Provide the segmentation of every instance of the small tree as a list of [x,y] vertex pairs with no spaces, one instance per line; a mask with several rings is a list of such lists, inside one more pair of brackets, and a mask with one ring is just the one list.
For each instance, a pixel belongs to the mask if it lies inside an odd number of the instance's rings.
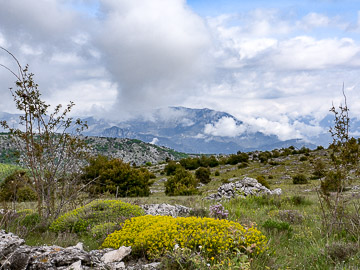
[[[152,183],[150,180],[151,173],[145,168],[133,168],[128,164],[119,159],[110,159],[104,156],[99,155],[97,158],[90,158],[89,163],[83,170],[82,178],[84,179],[84,183],[89,184],[89,189],[90,193],[95,195],[107,192],[122,197],[150,196],[150,186]],[[92,180],[96,179],[96,181]]]
[[62,105],[57,105],[51,114],[49,111],[50,106],[43,101],[38,86],[34,81],[34,74],[30,73],[28,65],[23,68],[13,54],[1,47],[0,47],[14,59],[19,70],[16,72],[3,65],[1,65],[13,74],[16,78],[16,90],[10,89],[18,110],[22,113],[19,117],[21,129],[12,127],[5,121],[1,121],[1,126],[9,131],[10,135],[14,142],[20,153],[20,163],[29,170],[29,173],[34,183],[37,196],[37,204],[39,215],[44,216],[44,220],[49,220],[49,218],[56,218],[65,205],[74,200],[78,195],[80,190],[84,188],[81,184],[78,174],[80,168],[84,161],[86,154],[84,141],[78,137],[70,135],[68,132],[72,130],[75,135],[79,134],[88,126],[79,119],[75,120],[66,117],[75,104],[72,102],[61,112]]
[[202,183],[205,184],[209,183],[211,180],[210,175],[211,173],[209,168],[208,168],[201,167],[197,169],[195,173],[196,178]]
[[340,105],[338,111],[333,105],[330,110],[334,115],[334,126],[329,130],[332,136],[333,141],[329,148],[331,151],[331,156],[332,169],[321,183],[321,187],[318,191],[319,199],[321,205],[323,225],[328,235],[336,232],[337,231],[345,229],[349,220],[346,216],[350,201],[347,198],[344,193],[346,187],[351,183],[350,177],[350,171],[354,169],[357,174],[359,173],[359,158],[360,150],[359,145],[355,139],[349,137],[349,131],[350,123],[349,112],[343,85],[344,105]]

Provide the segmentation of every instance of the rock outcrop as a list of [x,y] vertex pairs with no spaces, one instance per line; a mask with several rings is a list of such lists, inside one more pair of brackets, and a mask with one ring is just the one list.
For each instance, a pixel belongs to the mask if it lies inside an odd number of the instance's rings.
[[283,192],[280,188],[273,190],[267,188],[261,184],[254,178],[245,177],[241,180],[238,178],[234,178],[230,179],[234,182],[223,184],[218,188],[218,192],[210,195],[205,198],[215,200],[228,199],[236,197],[245,197],[250,195],[254,195],[256,196],[265,194],[274,195],[279,195]]
[[112,249],[94,250],[87,252],[82,249],[82,244],[65,248],[57,246],[39,246],[35,247],[24,245],[25,241],[12,233],[8,233],[0,229],[0,269],[9,270],[50,270],[54,269],[65,270],[85,270],[89,269],[100,270],[106,270],[127,269],[132,270],[143,269],[147,269],[151,270],[159,268],[160,263],[153,263],[149,264],[145,263],[131,262],[125,264],[122,259],[131,253],[131,247],[121,247],[117,250]]
[[175,217],[180,216],[184,216],[188,214],[191,210],[192,209],[181,205],[173,205],[162,203],[164,204],[149,204],[141,205],[147,215],[156,215],[171,216]]

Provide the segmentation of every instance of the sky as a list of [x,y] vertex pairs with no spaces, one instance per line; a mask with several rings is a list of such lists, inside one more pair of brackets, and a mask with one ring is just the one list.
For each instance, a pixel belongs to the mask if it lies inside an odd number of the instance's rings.
[[[73,113],[82,116],[92,116],[119,121],[141,114],[149,114],[153,109],[171,106],[181,106],[193,108],[208,108],[230,113],[246,124],[247,128],[270,135],[276,135],[282,140],[294,138],[308,138],[326,131],[320,124],[332,105],[338,106],[343,101],[342,90],[344,86],[351,117],[359,119],[360,111],[360,0],[308,0],[298,1],[272,0],[222,0],[26,0],[0,0],[0,45],[13,53],[23,66],[28,63],[44,99],[54,106],[72,101],[76,104]],[[8,87],[14,87],[15,79],[6,69],[0,69],[0,111],[17,112]],[[207,128],[208,133],[233,136],[244,133],[244,126],[236,126],[235,122],[228,119],[223,119]],[[0,63],[16,71],[15,62],[4,52],[0,52]]]

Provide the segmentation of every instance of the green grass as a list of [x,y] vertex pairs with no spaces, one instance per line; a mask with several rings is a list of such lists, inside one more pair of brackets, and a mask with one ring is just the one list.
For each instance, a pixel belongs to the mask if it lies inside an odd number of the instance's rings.
[[[341,235],[333,235],[327,238],[321,222],[321,212],[316,190],[320,183],[318,179],[313,179],[314,160],[320,158],[326,166],[328,171],[330,162],[329,155],[324,155],[325,150],[312,152],[306,161],[299,161],[300,155],[293,155],[286,157],[280,157],[279,165],[264,164],[257,162],[250,162],[248,167],[239,169],[236,165],[221,165],[211,169],[211,182],[199,188],[203,195],[168,197],[162,191],[143,198],[121,198],[122,201],[139,205],[143,204],[160,203],[178,204],[198,209],[209,209],[209,205],[217,203],[203,199],[210,193],[214,193],[224,180],[235,177],[242,178],[246,176],[255,178],[261,175],[266,179],[272,189],[279,188],[283,190],[282,196],[273,196],[238,198],[222,202],[225,209],[229,211],[229,219],[245,225],[257,224],[257,226],[269,239],[268,250],[263,255],[253,258],[250,269],[357,269],[360,264],[360,252],[355,253],[344,260],[335,259],[329,255],[331,250],[327,247],[335,242],[341,242],[344,246],[359,245],[348,237],[346,231]],[[72,234],[55,234],[47,231],[43,234],[32,232],[26,238],[26,244],[55,244],[63,246],[74,245],[79,241],[83,241],[88,250],[97,248],[97,244],[91,237]],[[295,210],[303,216],[302,222],[290,224],[291,230],[272,229],[263,225],[269,220],[276,220],[280,225],[283,221],[273,214],[280,210]],[[294,186],[292,176],[302,173],[310,180],[308,184]],[[165,177],[157,168],[155,172],[157,177],[155,181],[157,190],[164,186],[164,182],[159,180]],[[35,203],[18,204],[18,209],[23,209],[29,207],[35,207]],[[360,180],[353,174],[353,185],[360,185]],[[355,204],[360,202],[357,198],[349,193],[349,199],[353,199]],[[213,176],[216,169],[220,172],[220,176]]]

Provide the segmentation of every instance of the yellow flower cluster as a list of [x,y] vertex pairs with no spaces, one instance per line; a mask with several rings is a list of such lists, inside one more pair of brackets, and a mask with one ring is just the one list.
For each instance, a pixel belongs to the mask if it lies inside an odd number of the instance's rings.
[[131,246],[134,252],[141,254],[145,254],[150,258],[155,258],[176,247],[183,248],[188,248],[202,252],[209,258],[218,254],[234,250],[234,248],[241,249],[257,254],[262,252],[266,249],[267,239],[261,232],[254,227],[246,228],[236,222],[225,220],[220,220],[211,218],[189,217],[154,216],[147,215],[133,218],[126,220],[122,227],[122,229],[111,234],[106,238],[102,245],[103,248],[113,248],[117,249],[121,246]]

